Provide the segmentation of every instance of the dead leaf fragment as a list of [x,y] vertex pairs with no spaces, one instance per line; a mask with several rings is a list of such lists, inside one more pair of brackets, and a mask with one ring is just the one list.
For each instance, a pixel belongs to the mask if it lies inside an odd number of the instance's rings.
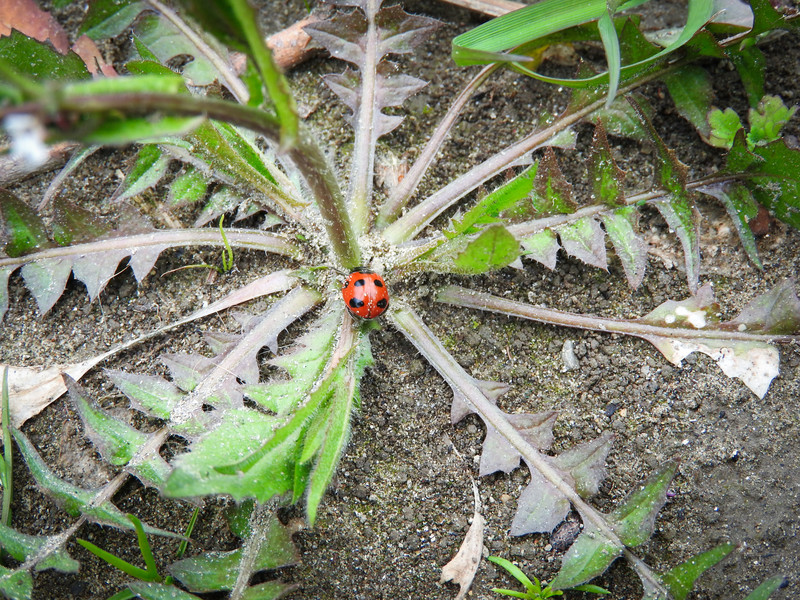
[[62,54],[66,54],[69,50],[69,44],[67,34],[49,13],[41,10],[34,0],[3,0],[0,4],[0,37],[10,35],[13,28],[28,36],[42,42],[49,40],[55,49]]
[[468,592],[478,568],[483,550],[483,539],[485,524],[485,519],[480,513],[481,508],[480,499],[476,484],[473,479],[472,483],[475,500],[475,510],[472,523],[455,557],[446,565],[442,569],[440,583],[451,581],[458,584],[460,588],[455,600],[462,600]]

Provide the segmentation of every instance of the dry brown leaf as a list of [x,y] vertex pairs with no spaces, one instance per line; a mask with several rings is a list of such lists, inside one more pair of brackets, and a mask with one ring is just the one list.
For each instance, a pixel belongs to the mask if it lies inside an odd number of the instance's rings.
[[117,74],[113,66],[107,63],[93,40],[84,34],[74,43],[71,49],[80,57],[92,75],[96,75],[101,74],[107,77],[115,77]]
[[451,581],[458,584],[460,588],[455,600],[462,600],[468,592],[478,568],[483,550],[483,539],[485,524],[485,518],[480,514],[481,506],[478,490],[473,479],[472,484],[475,500],[475,509],[472,523],[455,557],[446,565],[442,569],[440,583]]
[[10,35],[13,28],[28,36],[42,42],[49,40],[58,52],[65,55],[69,50],[69,41],[66,33],[50,14],[40,9],[34,0],[1,0],[0,5],[0,37]]

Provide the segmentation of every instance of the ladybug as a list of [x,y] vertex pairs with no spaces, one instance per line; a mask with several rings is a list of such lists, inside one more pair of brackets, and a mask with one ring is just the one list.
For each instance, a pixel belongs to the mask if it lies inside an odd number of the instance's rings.
[[359,267],[350,273],[342,289],[342,293],[345,304],[351,315],[364,319],[372,319],[376,318],[385,312],[389,305],[389,295],[382,277],[373,271]]

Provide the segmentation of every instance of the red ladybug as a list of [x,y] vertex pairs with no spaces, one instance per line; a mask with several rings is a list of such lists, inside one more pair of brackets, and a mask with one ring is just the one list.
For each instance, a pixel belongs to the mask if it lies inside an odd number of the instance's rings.
[[385,312],[389,305],[389,296],[383,278],[373,271],[363,268],[358,268],[350,273],[342,290],[343,299],[348,310],[353,316],[365,319],[372,319],[376,318]]

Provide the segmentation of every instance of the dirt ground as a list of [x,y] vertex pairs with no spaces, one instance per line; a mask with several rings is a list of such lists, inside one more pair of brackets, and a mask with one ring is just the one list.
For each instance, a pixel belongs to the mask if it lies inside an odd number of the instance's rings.
[[[800,596],[800,438],[798,432],[800,349],[797,344],[781,347],[781,372],[762,401],[737,380],[728,380],[708,357],[693,355],[674,368],[651,345],[639,340],[551,327],[433,303],[436,287],[452,282],[563,310],[622,317],[643,315],[665,300],[688,296],[679,247],[659,218],[647,213],[641,224],[653,249],[645,281],[637,291],[628,289],[619,261],[613,257],[607,273],[561,255],[555,272],[533,262],[472,280],[428,275],[390,285],[393,293],[410,300],[463,366],[477,378],[509,382],[513,389],[498,402],[507,413],[558,410],[555,453],[611,430],[615,436],[605,480],[592,505],[608,512],[657,466],[677,457],[681,465],[653,536],[636,553],[659,572],[727,540],[738,547],[724,562],[701,578],[691,599],[743,598],[768,576],[781,573],[791,581],[774,599]],[[440,570],[456,552],[474,513],[470,477],[476,476],[484,426],[472,415],[453,427],[449,421],[452,394],[447,385],[399,333],[387,325],[372,336],[375,361],[362,385],[362,406],[333,486],[322,502],[315,527],[296,534],[301,563],[268,575],[298,584],[291,600],[407,598],[434,600],[455,598],[457,586],[439,583]],[[200,308],[281,262],[239,251],[236,272],[208,284],[205,272],[193,268],[161,276],[175,267],[216,259],[213,251],[166,252],[141,287],[127,270],[114,279],[96,302],[89,303],[83,285],[73,280],[51,313],[42,318],[18,274],[10,279],[11,308],[0,331],[0,360],[33,366],[75,362]],[[541,84],[506,73],[485,87],[472,102],[426,184],[429,190],[519,136],[544,112],[562,108],[565,96]],[[711,282],[727,319],[749,301],[797,272],[800,233],[774,222],[758,241],[764,272],[749,263],[724,212],[711,203],[702,204],[703,282]],[[452,67],[449,39],[480,21],[468,12],[420,0],[409,8],[442,19],[444,26],[403,67],[431,84],[406,104],[404,125],[385,139],[382,148],[412,157],[471,71]],[[561,560],[547,535],[510,536],[510,524],[529,474],[521,468],[509,475],[495,474],[477,481],[487,523],[484,554],[507,557],[529,574],[547,580],[555,575]],[[80,420],[63,397],[25,425],[23,429],[58,473],[79,486],[98,487],[114,474],[82,435]],[[300,106],[340,158],[353,138],[341,119],[344,111],[318,82],[319,73],[342,71],[342,64],[321,57],[293,71]],[[125,578],[72,542],[68,550],[82,563],[79,574],[36,573],[34,598],[106,599],[123,586]],[[655,127],[695,175],[719,168],[722,155],[702,143],[675,111],[662,84],[652,84],[644,92],[656,108]],[[158,357],[164,351],[202,350],[204,329],[235,329],[233,318],[226,315],[188,326],[117,357],[103,367],[161,373]],[[72,521],[38,490],[20,460],[16,461],[13,524],[26,533],[51,534],[62,530]],[[75,201],[101,204],[115,188],[132,152],[104,149],[87,162],[64,189]],[[785,35],[764,46],[768,92],[793,105],[800,96],[800,46],[797,35]],[[117,505],[155,526],[182,531],[192,510],[130,481],[115,498]],[[205,503],[189,550],[231,549],[237,545],[222,517],[225,499]],[[652,151],[629,140],[611,139],[617,159],[633,189],[643,189],[654,175]],[[732,66],[710,62],[718,105],[746,113],[746,101]],[[84,526],[78,534],[138,563],[134,536],[94,525]],[[612,599],[640,598],[639,580],[622,560],[594,583],[610,589]],[[560,153],[562,167],[578,192],[585,191],[585,161],[592,128],[582,126],[577,150]],[[127,415],[127,403],[98,368],[81,382],[103,405]],[[472,588],[471,599],[500,598],[491,587],[515,587],[515,582],[484,560]],[[275,30],[303,15],[304,2],[271,3],[268,29]],[[40,197],[52,174],[15,184],[11,190],[30,202]],[[565,341],[573,340],[580,368],[566,372],[560,353]],[[174,541],[155,539],[156,559],[164,565],[176,551]],[[788,142],[797,146],[800,120],[796,116],[786,129]],[[676,18],[669,5],[655,9],[657,24]],[[292,508],[281,515],[289,521],[303,516]]]

